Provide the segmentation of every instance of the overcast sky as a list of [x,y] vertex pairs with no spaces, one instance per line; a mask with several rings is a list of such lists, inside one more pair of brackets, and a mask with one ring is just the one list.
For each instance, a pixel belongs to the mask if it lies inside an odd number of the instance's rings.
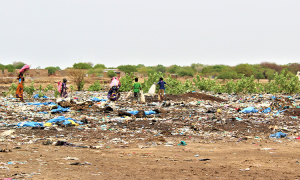
[[181,65],[189,65],[193,63],[235,65],[241,63],[257,64],[264,61],[285,64],[300,61],[300,0],[81,0],[0,0],[0,64],[9,64],[15,61],[21,61],[30,64],[34,67],[58,66],[65,68],[79,62],[103,63],[107,66],[115,66],[127,64],[137,65],[142,64],[149,66],[160,64],[167,66],[174,64]]

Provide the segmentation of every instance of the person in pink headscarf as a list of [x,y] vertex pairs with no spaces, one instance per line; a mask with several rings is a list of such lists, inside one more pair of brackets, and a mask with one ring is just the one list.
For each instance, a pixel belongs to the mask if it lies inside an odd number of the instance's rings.
[[110,87],[117,86],[118,86],[119,89],[121,85],[121,84],[119,79],[117,78],[119,77],[113,77],[111,82]]
[[119,91],[118,91],[121,85],[121,84],[118,78],[117,77],[113,77],[111,82],[110,87],[111,87],[108,93],[108,97],[107,95],[108,99],[109,99],[113,101],[115,101],[119,99],[120,95]]

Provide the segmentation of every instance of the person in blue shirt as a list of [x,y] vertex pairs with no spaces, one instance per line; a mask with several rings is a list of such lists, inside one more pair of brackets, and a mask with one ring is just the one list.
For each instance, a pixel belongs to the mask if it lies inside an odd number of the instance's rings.
[[163,81],[163,78],[160,78],[158,83],[156,84],[159,84],[159,88],[158,97],[159,101],[163,101],[164,94],[165,88],[165,84],[169,86],[171,89],[172,87],[167,84],[167,83]]

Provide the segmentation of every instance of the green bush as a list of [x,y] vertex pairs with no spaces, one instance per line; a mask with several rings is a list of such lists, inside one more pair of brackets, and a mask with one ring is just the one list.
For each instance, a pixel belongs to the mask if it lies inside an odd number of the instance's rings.
[[182,76],[186,76],[193,77],[194,75],[194,71],[192,70],[187,69],[183,68],[182,68],[178,71],[178,75],[184,77]]
[[98,81],[94,82],[94,84],[89,86],[88,91],[98,91],[102,90],[100,82],[97,80]]
[[119,90],[120,92],[129,91],[130,91],[133,85],[134,80],[135,76],[134,77],[133,73],[128,74],[127,72],[124,78],[123,76],[120,80],[121,84],[121,86]]
[[117,75],[113,70],[109,70],[108,72],[107,70],[107,76],[111,78],[116,76]]
[[54,88],[50,83],[47,87],[48,90],[53,90]]
[[4,98],[5,97],[10,94],[8,93],[10,92],[5,91],[3,93]]
[[17,86],[15,83],[11,83],[13,84],[9,87],[9,91],[12,92],[16,92]]
[[54,96],[56,99],[59,95],[60,97],[60,94],[58,90],[56,89],[55,88]]
[[84,63],[80,62],[81,63],[74,63],[73,66],[74,69],[91,69],[92,67],[92,65],[88,63]]
[[117,67],[120,71],[125,71],[123,72],[127,73],[137,72],[137,70],[136,66],[132,65],[121,65]]
[[[153,84],[158,82],[159,80],[159,78],[163,77],[163,73],[160,72],[156,73],[158,72],[154,72],[154,73],[149,75],[148,78],[149,79],[144,79],[144,82],[142,83],[141,84],[143,92],[148,92],[151,87]],[[158,90],[158,87],[157,88]]]
[[91,69],[86,73],[89,74],[93,74],[97,76],[98,76],[98,77],[103,75],[103,69]]
[[29,97],[32,97],[33,94],[36,89],[34,87],[34,81],[32,81],[30,86],[29,87],[25,86],[27,87],[24,87],[24,91],[26,92]]

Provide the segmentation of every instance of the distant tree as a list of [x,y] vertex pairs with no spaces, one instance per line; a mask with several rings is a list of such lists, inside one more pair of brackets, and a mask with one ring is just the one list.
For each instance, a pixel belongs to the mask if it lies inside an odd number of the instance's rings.
[[191,63],[191,68],[198,72],[201,72],[204,67],[204,65],[202,64],[197,63],[193,63],[192,65]]
[[5,69],[8,69],[8,72],[14,72],[15,71],[15,67],[11,64],[7,64],[9,65],[5,65]]
[[276,63],[262,62],[260,65],[263,67],[272,69],[276,71],[277,72],[281,72],[281,71],[283,68],[284,67],[276,64]]
[[73,80],[77,87],[78,92],[79,91],[83,89],[85,82],[84,84],[84,79],[85,75],[84,71],[80,69],[68,69],[67,71],[67,75]]
[[174,74],[178,72],[178,71],[181,67],[177,65],[172,65],[172,67],[171,65],[167,71],[170,73]]
[[289,65],[288,63],[288,68],[287,69],[294,74],[297,74],[298,71],[300,71],[300,64],[296,63],[290,63]]
[[235,69],[238,74],[243,74],[247,77],[251,77],[249,76],[253,75],[253,70],[249,64],[240,64],[236,66]]
[[227,79],[234,79],[238,78],[238,76],[236,72],[234,71],[224,71],[220,73],[217,77],[219,79],[224,79],[222,80]]
[[212,71],[216,72],[220,72],[226,70],[224,69],[229,69],[229,67],[225,65],[215,65],[211,67]]
[[42,69],[41,66],[38,66],[34,69]]
[[255,74],[255,78],[259,81],[260,79],[264,79],[265,77],[262,72],[258,72]]
[[127,73],[136,72],[137,72],[137,70],[136,66],[132,65],[121,65],[117,67],[120,71],[123,71]]
[[178,75],[181,76],[188,76],[193,77],[194,75],[194,71],[192,71],[187,68],[182,68],[178,71]]
[[202,71],[202,74],[206,75],[210,72],[210,68],[207,66],[206,66],[202,69],[201,73]]
[[160,65],[157,65],[154,69],[158,72],[162,72],[162,73],[166,72],[166,67],[163,67],[165,66],[158,64]]
[[143,64],[139,64],[135,67],[138,68],[145,67],[145,65]]
[[91,64],[85,63],[79,62],[81,63],[77,63],[73,64],[73,68],[76,69],[91,69],[92,68]]
[[59,67],[55,67],[49,66],[51,67],[47,67],[44,69],[48,70],[48,75],[50,75],[54,74],[56,70],[60,70],[60,68]]
[[26,66],[26,64],[22,62],[18,62],[14,61],[13,64],[13,65],[15,68],[16,69],[21,69],[25,64]]
[[108,72],[107,70],[107,76],[111,78],[117,75],[113,70],[109,70]]
[[92,68],[97,69],[106,69],[106,66],[103,64],[97,64]]
[[57,69],[55,70],[60,70],[62,69],[58,66],[54,67]]
[[97,69],[90,69],[88,72],[88,74],[93,74],[99,77],[99,76],[103,75],[103,69],[99,68]]
[[0,65],[0,70],[4,70],[5,69],[5,65],[1,64]]
[[148,73],[149,68],[145,67],[139,67],[141,68],[137,68],[138,73],[145,75]]
[[86,62],[86,64],[89,64],[92,68],[94,66],[92,62]]
[[152,68],[148,68],[147,73],[147,75],[153,74],[157,71]]

